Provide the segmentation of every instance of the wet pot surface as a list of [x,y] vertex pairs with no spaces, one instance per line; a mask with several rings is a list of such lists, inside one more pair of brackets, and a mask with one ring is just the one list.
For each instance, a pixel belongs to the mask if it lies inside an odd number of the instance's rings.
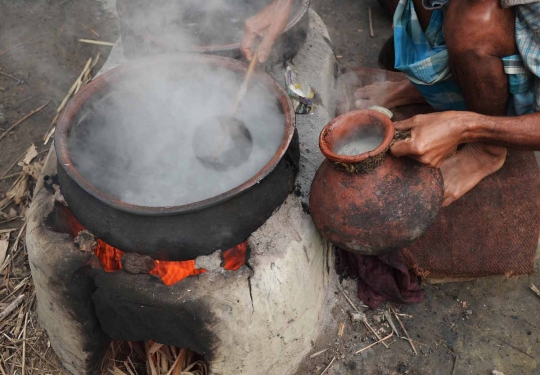
[[404,248],[420,237],[429,227],[436,217],[442,202],[442,176],[438,170],[425,167],[414,161],[387,157],[379,167],[361,175],[347,172],[328,160],[324,161],[317,173],[312,187],[310,199],[310,209],[318,230],[333,243],[347,250],[369,255],[375,255]]

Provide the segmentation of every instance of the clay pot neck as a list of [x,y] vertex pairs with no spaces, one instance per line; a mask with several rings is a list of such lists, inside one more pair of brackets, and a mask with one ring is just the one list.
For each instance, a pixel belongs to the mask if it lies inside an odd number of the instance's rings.
[[368,159],[379,159],[382,161],[392,142],[395,132],[393,124],[389,118],[380,112],[372,110],[360,110],[346,113],[336,118],[324,127],[320,135],[319,144],[321,151],[326,158],[345,167],[350,166],[354,172],[354,165],[368,161]]

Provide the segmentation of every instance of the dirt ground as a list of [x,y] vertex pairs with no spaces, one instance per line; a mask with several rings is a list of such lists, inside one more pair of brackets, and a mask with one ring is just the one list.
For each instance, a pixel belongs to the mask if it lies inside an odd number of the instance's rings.
[[[333,312],[337,325],[329,327],[321,339],[313,344],[312,353],[327,349],[324,353],[306,360],[299,374],[320,374],[335,356],[334,363],[324,374],[435,374],[439,375],[490,374],[494,368],[506,374],[540,374],[540,299],[526,287],[532,282],[540,287],[540,274],[515,278],[493,277],[467,282],[425,286],[425,303],[412,306],[399,306],[400,316],[418,351],[416,356],[407,341],[393,337],[388,340],[389,350],[379,344],[357,355],[351,354],[376,340],[361,323],[351,321],[349,313],[352,309],[340,292],[334,296],[336,306]],[[0,175],[16,173],[21,169],[16,166],[6,173],[32,143],[41,151],[48,149],[41,141],[58,106],[89,58],[101,52],[102,58],[97,68],[104,62],[110,48],[78,43],[79,38],[98,38],[91,30],[98,34],[100,40],[115,41],[118,35],[118,27],[112,11],[115,1],[61,0],[0,0],[0,72],[12,75],[15,79],[0,74],[0,134],[30,111],[50,101],[46,107],[16,128],[0,142]],[[377,55],[381,46],[392,33],[391,22],[375,0],[313,0],[314,6],[328,26],[340,64],[346,66],[377,67]],[[387,322],[379,317],[379,311],[367,311],[368,320],[382,337],[392,332]],[[354,282],[345,280],[344,287],[354,304],[360,306]],[[49,364],[59,365],[50,350],[46,349],[46,339],[39,339]],[[13,182],[13,178],[0,180],[0,200]],[[22,226],[21,220],[2,223],[0,218],[0,229]],[[368,11],[371,6],[374,36],[370,38]],[[17,276],[20,280],[29,275],[27,264]],[[338,335],[339,323],[344,323],[343,336]],[[42,364],[34,354],[29,353],[30,360]],[[29,365],[28,371],[40,373],[39,369]],[[34,324],[36,316],[32,316],[30,324]]]

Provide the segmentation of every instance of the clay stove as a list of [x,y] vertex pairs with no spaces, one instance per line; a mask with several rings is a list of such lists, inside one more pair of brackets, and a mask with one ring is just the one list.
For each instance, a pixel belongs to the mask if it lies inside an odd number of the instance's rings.
[[[299,72],[301,80],[310,83],[322,101],[313,115],[296,117],[300,140],[300,168],[296,189],[263,225],[247,239],[248,257],[228,270],[219,252],[193,260],[193,270],[207,270],[173,283],[167,283],[155,274],[127,272],[124,268],[109,273],[94,252],[83,251],[74,242],[73,221],[68,207],[64,206],[52,187],[57,171],[55,150],[50,152],[38,184],[28,220],[27,241],[30,263],[38,300],[38,312],[41,325],[47,330],[53,348],[67,369],[74,374],[93,374],[97,372],[111,339],[135,341],[152,340],[180,347],[188,347],[204,356],[212,374],[292,374],[317,337],[328,306],[327,295],[334,277],[333,256],[330,245],[319,236],[305,210],[310,182],[323,157],[317,151],[317,135],[334,114],[335,62],[326,28],[316,13],[310,11],[307,39],[293,61]],[[120,40],[100,74],[125,61]],[[276,64],[272,73],[276,79],[283,82],[283,68]]]

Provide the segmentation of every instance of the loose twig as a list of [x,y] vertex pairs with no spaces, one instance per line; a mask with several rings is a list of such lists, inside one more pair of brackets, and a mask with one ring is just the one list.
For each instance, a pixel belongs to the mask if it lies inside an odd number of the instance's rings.
[[384,311],[384,315],[386,319],[393,331],[396,335],[397,337],[401,337],[395,326],[391,316],[391,313],[388,311]]
[[24,299],[25,295],[21,294],[13,301],[1,312],[0,313],[0,322],[8,316],[21,304]]
[[[362,320],[368,330],[369,331],[370,331],[380,340],[381,338],[375,330],[374,330],[366,319]],[[351,306],[358,312],[360,312],[354,304],[350,299],[345,293],[343,289],[338,286],[338,288],[343,295]],[[383,341],[383,345],[389,350],[389,346],[385,343]],[[362,305],[363,306],[367,307],[368,306]]]
[[340,323],[338,331],[338,336],[342,337],[344,333],[345,325],[345,323],[341,322],[343,323]]
[[327,348],[310,355],[310,357],[308,358],[312,359],[326,352],[327,350],[328,352],[328,348]]
[[455,356],[454,367],[453,365],[452,375],[454,375],[457,367],[457,363],[459,358],[458,356]]
[[24,80],[22,79],[20,79],[14,76],[9,74],[2,71],[0,71],[0,75],[2,75],[12,79],[16,81],[17,81],[18,85],[20,83],[24,83]]
[[355,352],[354,354],[358,354],[370,348],[379,343],[383,343],[384,345],[384,341],[388,339],[393,336],[393,332],[387,336],[381,339],[376,342],[369,345]]
[[57,371],[61,371],[60,370],[57,365],[56,365],[52,363],[45,357],[35,348],[28,342],[27,345],[42,359],[48,364],[52,367]]
[[372,39],[374,36],[373,24],[372,17],[372,11],[370,6],[368,9],[369,20],[370,36]]
[[113,46],[116,44],[109,42],[101,41],[85,39],[79,39],[79,42],[84,43],[99,45],[108,46]]
[[[380,336],[368,322],[367,319],[363,321],[367,329],[373,333],[377,338],[379,340],[381,340],[381,338]],[[389,346],[384,342],[382,342],[383,345],[388,349],[389,349]]]
[[93,34],[97,37],[99,38],[100,36],[97,32],[87,25],[84,26]]
[[55,125],[59,117],[60,113],[64,108],[70,98],[79,91],[80,88],[88,83],[91,79],[91,71],[96,65],[100,57],[99,52],[94,59],[89,58],[82,71],[71,87],[59,106],[56,111],[57,112],[50,124],[43,138],[45,146],[49,141],[55,131]]
[[26,342],[27,330],[27,326],[29,314],[28,311],[26,314],[24,327],[23,330],[23,344],[22,363],[22,369],[21,371],[22,375],[25,375],[26,357]]
[[321,375],[325,374],[327,370],[331,367],[334,362],[336,358],[335,356],[334,356],[330,363],[328,365],[323,371],[320,375]]
[[43,105],[40,107],[32,111],[19,120],[5,131],[1,136],[0,134],[0,141],[8,135],[13,129],[32,116],[40,111],[47,106],[50,102],[49,100],[48,102]]
[[529,286],[530,289],[539,297],[540,297],[540,291],[535,285],[531,283]]
[[0,234],[10,233],[16,231],[20,229],[21,228],[9,228],[7,229],[0,229]]
[[23,154],[18,157],[2,175],[0,178],[4,178],[11,169],[26,155],[27,151],[26,150]]
[[18,247],[19,240],[21,239],[22,234],[25,230],[27,225],[27,222],[25,222],[22,227],[21,227],[19,232],[14,243],[13,244],[11,250],[12,254],[13,254],[17,251]]
[[0,177],[0,181],[6,180],[20,175],[21,173],[22,172],[17,172],[19,173],[16,173]]
[[0,53],[0,57],[8,53],[13,50],[22,46],[28,43],[34,39],[34,37],[31,38],[25,41],[19,43],[7,49]]
[[[351,300],[346,294],[343,289],[338,286],[337,286],[340,291],[351,306],[355,311],[360,312],[358,309]],[[369,307],[367,306],[362,304],[359,306],[364,307]]]
[[527,356],[533,360],[536,360],[535,357],[529,354],[525,351],[501,338],[497,336],[493,335],[493,337],[494,337],[501,342],[511,347],[515,350]]
[[394,309],[390,303],[388,303],[389,308],[391,309],[394,315],[398,321],[409,342],[416,356],[418,353],[411,338],[410,337],[406,329],[401,320]]

